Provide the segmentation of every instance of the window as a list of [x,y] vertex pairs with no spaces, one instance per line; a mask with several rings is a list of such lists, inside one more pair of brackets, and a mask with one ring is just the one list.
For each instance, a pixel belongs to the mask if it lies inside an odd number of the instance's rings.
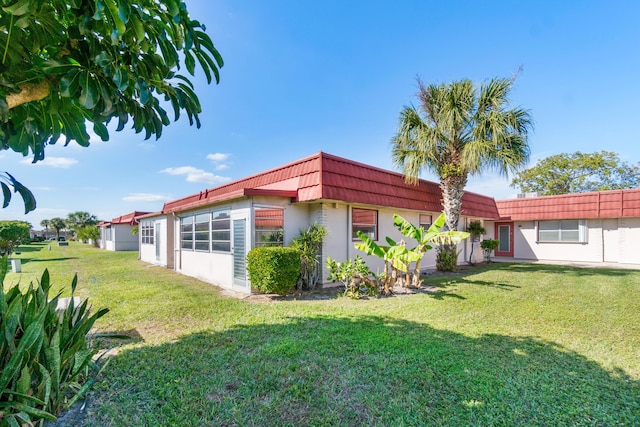
[[419,226],[425,229],[426,231],[432,224],[432,215],[423,214],[419,214]]
[[254,247],[266,246],[283,246],[284,237],[284,209],[280,208],[255,208],[254,213],[255,242]]
[[180,231],[181,233],[181,248],[188,250],[193,250],[193,228],[194,216],[187,216],[182,218],[181,219]]
[[231,248],[231,229],[230,210],[225,210],[223,211],[215,211],[212,213],[211,226],[211,237],[212,251],[217,251],[230,252]]
[[352,236],[353,240],[358,240],[358,232],[361,232],[365,234],[373,240],[377,240],[377,227],[378,211],[374,210],[356,208],[352,208]]
[[194,222],[194,249],[197,251],[209,251],[210,231],[209,227],[210,221],[210,213],[201,214],[195,215]]
[[188,250],[206,252],[214,251],[223,252],[231,252],[231,232],[230,209],[226,208],[210,212],[196,214],[182,217],[180,225],[181,245],[181,249]]
[[111,241],[112,239],[112,230],[111,226],[107,226],[105,230],[105,241]]
[[140,224],[141,242],[143,244],[154,244],[154,222],[145,221]]
[[538,242],[563,242],[586,243],[586,225],[584,220],[552,220],[550,221],[539,221],[537,224],[538,238]]

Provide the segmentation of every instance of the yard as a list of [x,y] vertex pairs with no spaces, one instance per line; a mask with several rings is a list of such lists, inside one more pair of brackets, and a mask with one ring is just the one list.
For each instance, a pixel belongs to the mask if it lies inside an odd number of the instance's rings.
[[72,242],[66,247],[44,244],[22,247],[23,274],[10,273],[6,282],[27,284],[48,268],[57,287],[68,287],[75,271],[79,275],[79,297],[89,297],[94,307],[108,307],[111,311],[96,324],[102,332],[125,333],[133,338],[121,346],[91,393],[84,423],[95,426],[148,425],[257,425],[627,425],[640,425],[640,271],[587,269],[521,264],[493,264],[475,269],[470,274],[428,279],[437,289],[435,293],[367,300],[341,298],[313,301],[250,302],[224,296],[216,287],[137,260],[137,253],[112,253]]

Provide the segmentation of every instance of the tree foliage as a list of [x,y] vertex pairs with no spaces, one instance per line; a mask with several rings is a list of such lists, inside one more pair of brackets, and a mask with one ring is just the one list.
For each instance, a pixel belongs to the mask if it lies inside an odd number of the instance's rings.
[[30,242],[30,234],[31,224],[25,221],[11,220],[0,221],[0,255],[11,254],[16,247],[21,244],[25,244]]
[[521,108],[509,108],[509,96],[513,83],[513,79],[495,78],[477,87],[471,80],[460,80],[448,84],[426,85],[418,79],[420,107],[408,106],[401,111],[398,131],[392,141],[392,155],[394,163],[401,169],[409,182],[416,182],[422,170],[427,169],[439,174],[443,195],[443,206],[447,226],[451,231],[457,228],[461,211],[462,194],[469,175],[478,174],[491,169],[504,174],[515,171],[529,160],[528,135],[533,126],[530,112]]
[[[190,18],[185,3],[178,0],[49,0],[0,0],[2,10],[0,17],[0,150],[11,150],[33,157],[34,163],[45,158],[45,146],[56,143],[63,135],[67,145],[72,139],[82,146],[89,146],[88,123],[102,140],[109,140],[107,125],[113,118],[117,120],[116,132],[122,130],[130,120],[136,133],[145,131],[145,138],[160,137],[164,126],[171,122],[165,107],[170,106],[176,121],[184,111],[190,123],[200,126],[201,105],[191,82],[184,71],[193,77],[198,66],[203,72],[208,82],[219,81],[219,68],[223,66],[223,61],[201,23]],[[8,185],[22,193],[27,211],[35,209],[35,199],[8,175],[1,177],[5,206],[8,202]]]
[[[408,182],[416,182],[422,170],[427,169],[438,174],[442,190],[443,212],[446,216],[446,224],[449,230],[456,230],[461,213],[462,197],[469,175],[479,174],[487,170],[495,170],[505,175],[516,171],[528,161],[529,156],[528,135],[534,125],[529,112],[519,107],[509,109],[509,96],[514,79],[494,78],[487,83],[477,86],[469,80],[456,81],[449,84],[426,85],[418,79],[420,107],[408,106],[401,111],[398,130],[392,141],[392,158],[397,167],[402,170]],[[457,259],[457,248],[447,244],[447,250],[454,266]],[[439,255],[445,253],[439,250]]]
[[519,188],[521,192],[537,192],[540,196],[621,189],[636,188],[640,186],[640,162],[634,165],[621,161],[617,153],[604,151],[589,153],[576,152],[559,154],[548,157],[540,161],[534,166],[518,173],[512,181],[511,186],[515,188]]
[[56,217],[49,220],[49,227],[53,228],[56,232],[56,235],[58,239],[60,236],[60,231],[66,228],[67,228],[67,226],[63,218]]
[[65,222],[66,228],[77,231],[81,229],[91,225],[95,225],[99,222],[96,216],[84,211],[78,211],[68,214],[67,218]]
[[77,236],[82,242],[86,243],[90,240],[92,241],[94,246],[98,248],[98,243],[100,236],[100,228],[96,225],[87,225],[77,230]]

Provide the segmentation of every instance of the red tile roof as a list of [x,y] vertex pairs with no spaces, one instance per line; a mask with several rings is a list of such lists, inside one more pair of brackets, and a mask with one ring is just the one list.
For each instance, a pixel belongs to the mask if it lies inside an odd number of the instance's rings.
[[138,221],[141,216],[149,214],[149,212],[134,211],[130,213],[113,218],[111,221],[103,221],[98,224],[100,226],[104,226],[116,224],[123,224],[134,225],[138,224]]
[[496,201],[500,216],[505,219],[516,220],[541,220],[564,219],[610,218],[625,217],[640,217],[640,189],[629,189],[627,190],[619,190],[550,196]]
[[[402,174],[378,168],[321,152],[313,155],[282,166],[176,200],[164,203],[163,213],[182,211],[240,197],[255,195],[268,195],[292,198],[296,202],[307,202],[323,200],[433,212],[442,211],[440,184],[421,179],[416,185],[406,183]],[[463,215],[492,219],[498,218],[498,212],[493,198],[473,193],[465,192],[463,199]]]

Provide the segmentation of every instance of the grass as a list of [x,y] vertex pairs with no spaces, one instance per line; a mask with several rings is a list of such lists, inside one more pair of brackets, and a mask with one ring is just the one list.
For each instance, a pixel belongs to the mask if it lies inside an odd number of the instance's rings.
[[463,425],[639,425],[640,421],[640,271],[588,269],[526,264],[491,264],[466,275],[428,279],[437,289],[435,293],[357,301],[345,298],[317,301],[250,302],[224,296],[216,287],[137,260],[137,254],[100,251],[73,242],[67,247],[35,245],[22,250],[23,274],[9,274],[6,281],[26,283],[40,275],[46,264],[56,284],[67,287],[75,271],[79,276],[79,295],[89,298],[94,306],[112,309],[97,325],[102,332],[124,332],[134,338],[114,356],[93,393],[85,423],[94,426],[200,425]]

